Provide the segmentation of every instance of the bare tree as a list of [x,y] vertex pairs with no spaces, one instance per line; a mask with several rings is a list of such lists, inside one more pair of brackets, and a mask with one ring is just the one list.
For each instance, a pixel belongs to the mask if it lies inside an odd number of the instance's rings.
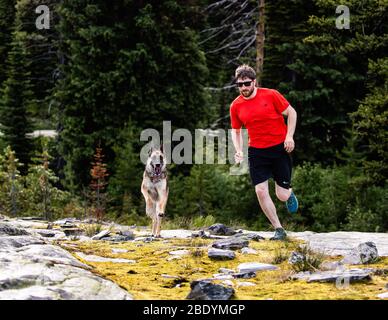
[[[255,66],[258,77],[259,85],[261,82],[261,75],[263,70],[264,52],[264,43],[265,37],[264,32],[265,20],[264,22],[265,6],[265,0],[219,0],[207,6],[204,11],[208,16],[210,21],[215,21],[215,26],[208,27],[201,32],[203,39],[200,43],[207,46],[206,55],[226,55],[228,64],[236,65],[241,64],[243,58],[249,58],[252,54],[252,49],[256,48],[256,61]],[[230,85],[226,85],[221,89],[229,89]],[[210,89],[217,90],[215,87]]]

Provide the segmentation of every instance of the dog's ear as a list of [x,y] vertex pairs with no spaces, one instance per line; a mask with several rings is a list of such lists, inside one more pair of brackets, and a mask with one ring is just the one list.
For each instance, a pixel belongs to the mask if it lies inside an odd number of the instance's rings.
[[163,154],[163,143],[162,142],[160,146],[160,150]]
[[153,151],[153,147],[151,146],[148,152],[149,157],[151,155]]

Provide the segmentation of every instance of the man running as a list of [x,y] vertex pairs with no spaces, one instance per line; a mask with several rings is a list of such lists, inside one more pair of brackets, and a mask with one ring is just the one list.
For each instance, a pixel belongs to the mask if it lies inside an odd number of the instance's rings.
[[[240,65],[235,72],[235,81],[241,94],[231,103],[230,111],[233,143],[236,150],[235,160],[238,164],[243,160],[241,128],[243,124],[248,131],[249,140],[248,157],[250,176],[256,192],[260,206],[275,229],[275,233],[271,240],[284,240],[287,235],[278,218],[275,206],[269,194],[268,181],[272,176],[275,181],[275,191],[277,198],[285,203],[289,212],[294,213],[298,210],[298,201],[291,188],[291,178],[292,164],[290,154],[294,149],[295,145],[293,138],[297,119],[297,114],[295,110],[283,96],[276,90],[256,87],[256,74],[253,68],[247,65]],[[287,126],[285,123],[283,115],[287,117]]]

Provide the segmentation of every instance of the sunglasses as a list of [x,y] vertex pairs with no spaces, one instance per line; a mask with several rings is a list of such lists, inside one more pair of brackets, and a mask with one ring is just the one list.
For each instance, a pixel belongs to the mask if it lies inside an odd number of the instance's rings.
[[247,87],[251,86],[252,81],[246,81],[244,82],[236,82],[236,85],[241,88],[241,87],[245,86]]

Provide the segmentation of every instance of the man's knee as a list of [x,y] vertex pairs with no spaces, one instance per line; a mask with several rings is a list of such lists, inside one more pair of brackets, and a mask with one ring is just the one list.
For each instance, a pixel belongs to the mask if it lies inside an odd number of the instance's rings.
[[268,188],[265,186],[259,185],[258,184],[255,188],[256,193],[259,198],[260,199],[264,199],[269,196]]
[[283,202],[287,201],[289,199],[291,192],[291,190],[289,189],[281,188],[283,187],[276,186],[275,192],[278,199]]

